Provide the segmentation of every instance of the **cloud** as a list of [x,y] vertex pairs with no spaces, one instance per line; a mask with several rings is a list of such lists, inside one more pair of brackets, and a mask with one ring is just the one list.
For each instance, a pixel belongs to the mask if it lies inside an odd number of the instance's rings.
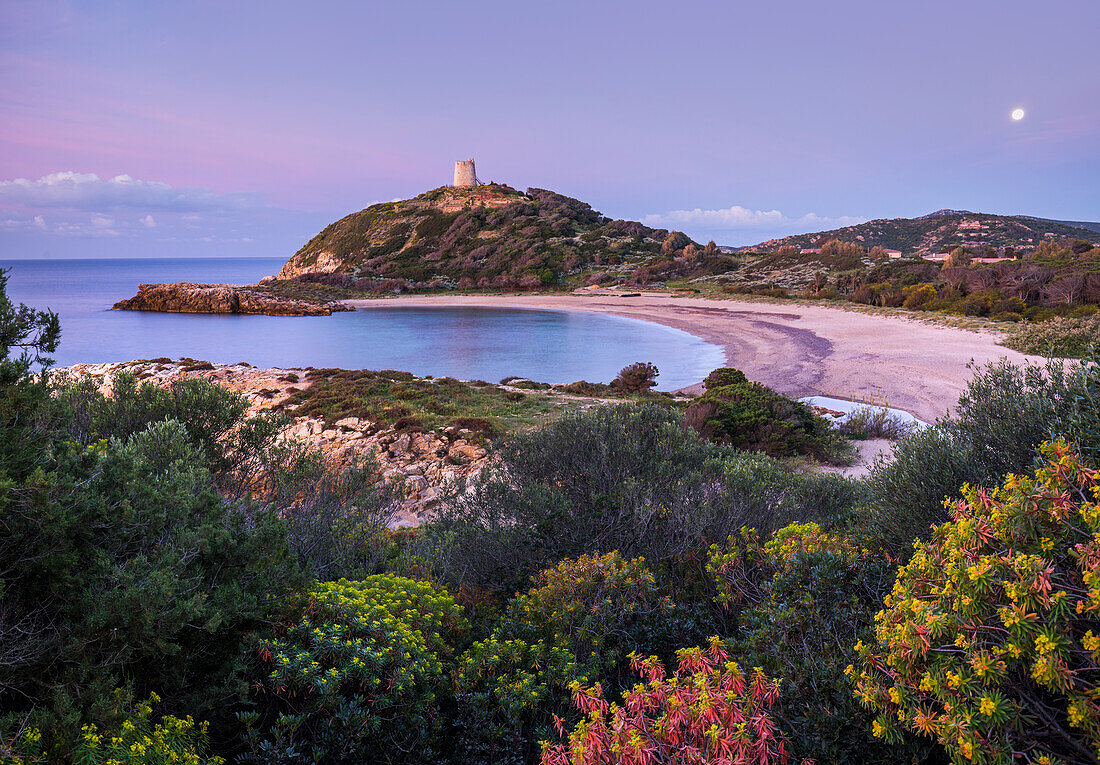
[[137,180],[128,175],[119,175],[108,179],[100,178],[97,174],[65,171],[48,174],[36,180],[22,178],[0,181],[0,204],[16,206],[33,209],[56,208],[101,212],[123,209],[157,210],[180,213],[211,212],[230,212],[264,207],[258,194],[243,192],[220,194],[204,187],[174,187],[164,182]]
[[156,221],[151,214],[148,214],[139,220],[140,223],[147,228],[154,228],[158,225]]
[[797,228],[821,230],[853,225],[865,222],[866,218],[847,216],[833,218],[820,216],[812,212],[797,218],[791,218],[777,210],[764,211],[754,210],[737,205],[728,208],[714,209],[674,210],[666,213],[645,215],[642,219],[643,223],[652,227],[679,229],[694,228],[712,230],[766,229],[771,230]]

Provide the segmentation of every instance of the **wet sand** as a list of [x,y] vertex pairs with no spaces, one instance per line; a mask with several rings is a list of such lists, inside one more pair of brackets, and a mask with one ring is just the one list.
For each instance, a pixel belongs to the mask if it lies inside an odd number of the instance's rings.
[[[972,360],[980,364],[1006,356],[1015,363],[1038,360],[997,345],[1000,335],[927,324],[898,317],[879,316],[824,307],[678,297],[657,293],[645,293],[637,297],[594,295],[405,296],[393,299],[344,301],[349,305],[366,309],[397,304],[412,306],[454,306],[540,309],[604,313],[655,322],[687,332],[723,348],[728,365],[742,369],[749,377],[792,397],[822,395],[858,401],[872,399],[909,412],[928,423],[945,414],[953,407],[971,374],[966,365]],[[695,393],[702,388],[697,385],[684,389]]]

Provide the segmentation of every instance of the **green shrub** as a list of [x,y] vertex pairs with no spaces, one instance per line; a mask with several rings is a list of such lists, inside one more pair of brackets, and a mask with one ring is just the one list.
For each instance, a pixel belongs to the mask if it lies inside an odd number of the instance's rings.
[[931,525],[948,519],[942,501],[955,495],[962,484],[993,485],[1006,473],[1027,470],[1033,462],[1036,448],[1045,440],[1060,437],[1072,442],[1090,459],[1100,457],[1100,365],[1093,362],[1048,361],[1044,366],[1028,365],[1020,367],[1003,359],[976,369],[952,414],[901,439],[894,447],[892,459],[879,458],[865,481],[870,504],[857,523],[874,547],[880,546],[897,557],[907,556],[914,538],[928,536]]
[[[149,699],[121,712],[122,722],[115,727],[102,731],[94,724],[83,725],[79,738],[74,736],[75,746],[60,759],[84,765],[222,765],[226,760],[204,754],[208,740],[206,722],[195,724],[191,716],[181,719],[171,715],[165,716],[155,723],[151,721],[152,706],[161,700],[156,694],[150,694]],[[14,765],[38,765],[58,760],[43,750],[42,734],[36,727],[24,732],[19,750],[10,761]]]
[[550,737],[554,715],[569,714],[569,685],[574,682],[590,683],[599,680],[613,688],[622,688],[630,678],[628,655],[634,651],[667,651],[667,646],[683,643],[676,605],[659,593],[656,581],[641,559],[627,560],[615,552],[604,555],[584,555],[540,572],[531,591],[513,598],[487,641],[476,643],[461,659],[455,676],[459,718],[458,736],[463,752],[493,753],[494,761],[523,761],[534,753],[533,742]]
[[1023,324],[1014,329],[1004,341],[1003,345],[1023,353],[1047,356],[1070,357],[1082,358],[1100,352],[1100,313],[1081,318],[1055,317],[1039,323],[1031,323]]
[[993,492],[964,485],[962,499],[949,503],[952,520],[937,527],[931,542],[918,542],[910,562],[899,570],[894,587],[876,618],[876,640],[858,643],[859,662],[849,669],[862,702],[877,714],[873,732],[888,741],[901,741],[906,731],[940,741],[956,762],[1094,762],[1100,752],[1100,571],[1100,507],[1100,479],[1064,443],[1042,446],[1042,463],[1029,478],[1011,475]]
[[472,480],[458,483],[443,495],[436,519],[425,528],[424,544],[437,576],[454,585],[471,584],[498,592],[515,592],[533,573],[562,559],[592,552],[616,550],[629,557],[643,556],[655,565],[687,557],[713,539],[724,539],[746,522],[767,528],[806,518],[844,514],[855,499],[854,489],[845,479],[800,476],[762,455],[748,455],[704,441],[684,427],[676,412],[654,404],[621,404],[566,415],[536,430],[515,433],[496,444],[496,463]]
[[894,763],[919,759],[919,749],[882,744],[870,734],[870,720],[853,697],[843,668],[854,659],[853,642],[870,634],[872,615],[888,586],[889,567],[885,558],[862,549],[853,541],[810,523],[791,525],[778,530],[763,542],[754,531],[746,530],[722,546],[711,546],[707,567],[717,588],[716,600],[736,615],[736,638],[729,643],[740,663],[758,667],[781,680],[779,698],[773,714],[786,723],[793,755],[825,762]]
[[623,368],[611,384],[613,387],[628,393],[639,393],[647,391],[656,385],[656,379],[659,375],[659,371],[654,364],[647,362],[637,362]]
[[495,634],[474,644],[459,657],[454,674],[455,711],[451,735],[454,761],[489,763],[495,765],[519,765],[533,761],[539,752],[538,742],[551,738],[553,714],[567,712],[569,685],[579,677],[571,649],[540,640],[530,643],[520,639],[500,637]]
[[436,748],[441,727],[439,694],[446,691],[444,662],[452,661],[454,646],[467,629],[462,609],[446,591],[402,577],[379,575],[362,580],[319,583],[310,593],[310,603],[302,617],[259,643],[261,673],[256,700],[258,711],[245,716],[251,760],[259,762],[308,756],[325,763],[352,761],[421,762]]
[[24,714],[47,735],[78,729],[82,723],[108,722],[113,713],[112,690],[122,688],[137,696],[157,688],[169,711],[186,710],[207,719],[245,691],[242,647],[247,634],[265,622],[303,582],[289,553],[283,525],[271,511],[239,512],[219,499],[201,450],[192,445],[182,424],[168,420],[150,425],[124,442],[115,438],[84,447],[71,440],[54,444],[33,474],[0,484],[0,559],[5,561],[2,587],[4,606],[0,611],[0,652],[0,708],[11,715],[0,719],[0,736]]
[[759,383],[747,381],[735,374],[739,370],[717,370],[708,376],[705,393],[693,401],[684,413],[685,423],[704,437],[740,449],[763,452],[772,456],[806,455],[821,460],[842,461],[850,456],[843,441],[822,417],[815,414],[806,406],[774,391]]

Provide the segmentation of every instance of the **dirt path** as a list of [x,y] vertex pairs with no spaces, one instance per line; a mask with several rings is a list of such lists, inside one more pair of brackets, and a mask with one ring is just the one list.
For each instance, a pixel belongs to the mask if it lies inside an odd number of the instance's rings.
[[678,297],[646,292],[638,297],[604,295],[412,296],[383,300],[344,301],[358,308],[409,306],[456,306],[539,309],[604,313],[655,322],[690,333],[722,347],[729,365],[742,369],[748,376],[790,396],[824,395],[853,400],[875,398],[929,422],[945,414],[956,402],[970,374],[966,364],[972,359],[981,364],[1004,356],[1017,363],[1035,359],[997,345],[999,335],[933,325],[896,317],[884,317],[823,307]]

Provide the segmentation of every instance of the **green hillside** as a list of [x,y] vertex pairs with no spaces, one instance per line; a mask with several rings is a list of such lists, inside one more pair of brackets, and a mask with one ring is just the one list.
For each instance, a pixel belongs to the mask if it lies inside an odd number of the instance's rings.
[[320,283],[363,290],[392,291],[398,284],[403,288],[483,288],[504,289],[564,286],[592,267],[618,268],[628,264],[630,272],[662,257],[661,253],[695,244],[686,236],[648,227],[634,221],[610,220],[583,202],[550,191],[531,188],[524,194],[507,186],[494,184],[471,188],[439,188],[408,200],[377,204],[332,223],[312,239],[286,263],[277,278]]
[[908,254],[927,255],[948,251],[956,247],[1002,249],[1009,247],[1016,251],[1031,251],[1043,242],[1067,239],[1080,239],[1093,243],[1100,243],[1100,232],[1071,225],[1067,222],[1040,219],[1023,216],[1008,216],[947,210],[916,218],[878,219],[856,225],[823,232],[810,233],[770,240],[743,250],[776,253],[781,247],[818,248],[826,241],[835,239],[859,244],[868,249],[878,246]]

